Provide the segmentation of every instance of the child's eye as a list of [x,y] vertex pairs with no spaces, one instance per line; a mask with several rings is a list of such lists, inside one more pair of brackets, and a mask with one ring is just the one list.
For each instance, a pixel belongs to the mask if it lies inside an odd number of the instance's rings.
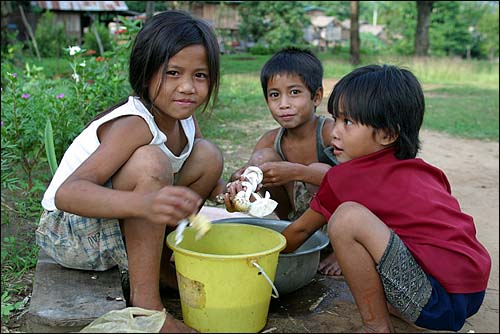
[[198,78],[202,78],[206,79],[208,78],[208,74],[204,73],[197,73],[194,75]]
[[354,123],[352,121],[348,119],[344,119],[344,123],[347,125],[351,125]]
[[276,92],[271,92],[267,95],[271,98],[276,98],[280,95]]
[[293,95],[297,95],[301,93],[301,91],[297,89],[294,89],[290,91],[290,94]]
[[169,76],[178,76],[179,74],[179,72],[178,71],[170,70],[171,71],[167,71],[166,74]]

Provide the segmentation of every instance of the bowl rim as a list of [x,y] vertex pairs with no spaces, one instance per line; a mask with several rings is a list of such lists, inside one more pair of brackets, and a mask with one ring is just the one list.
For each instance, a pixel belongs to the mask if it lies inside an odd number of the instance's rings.
[[[271,225],[279,227],[285,227],[293,222],[292,221],[273,219],[266,218],[248,217],[236,217],[232,218],[228,218],[218,219],[211,222],[215,224],[222,223],[238,223],[254,225],[263,227],[268,229],[268,227],[255,223],[261,222],[268,223]],[[288,253],[280,253],[278,257],[290,257],[301,256],[317,252],[323,249],[328,245],[330,241],[328,237],[321,231],[317,230],[312,234],[310,238],[314,236],[319,239],[320,244],[315,247],[302,251],[298,252]]]

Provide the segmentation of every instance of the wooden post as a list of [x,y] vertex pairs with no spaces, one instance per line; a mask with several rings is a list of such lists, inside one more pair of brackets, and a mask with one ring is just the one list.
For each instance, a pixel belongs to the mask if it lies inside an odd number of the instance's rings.
[[21,16],[23,23],[24,24],[29,36],[32,41],[35,51],[36,55],[38,60],[41,61],[41,57],[38,48],[37,43],[30,25],[26,18],[23,8],[21,4],[19,4],[19,8]]

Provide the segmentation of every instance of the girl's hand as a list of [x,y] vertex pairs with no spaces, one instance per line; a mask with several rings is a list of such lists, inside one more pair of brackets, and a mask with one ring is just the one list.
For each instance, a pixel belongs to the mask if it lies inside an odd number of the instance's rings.
[[174,227],[179,223],[179,221],[186,218],[192,214],[196,214],[202,204],[202,198],[195,192],[188,187],[178,186],[166,186],[159,190],[159,191],[147,194],[145,198],[146,202],[146,219],[156,224],[162,224]]

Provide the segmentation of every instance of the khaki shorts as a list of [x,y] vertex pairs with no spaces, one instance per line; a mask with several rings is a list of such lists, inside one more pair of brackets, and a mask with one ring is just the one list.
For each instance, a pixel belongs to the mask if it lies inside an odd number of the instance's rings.
[[312,199],[312,195],[309,192],[304,182],[296,181],[293,186],[293,204],[294,210],[288,214],[288,221],[294,221],[300,217],[309,207],[309,205]]
[[64,267],[76,269],[102,271],[109,269],[117,265],[124,269],[128,268],[127,255],[119,224],[117,219],[83,217],[58,210],[50,211],[45,210],[41,216],[39,226],[35,232],[37,244],[51,257],[58,263]]

